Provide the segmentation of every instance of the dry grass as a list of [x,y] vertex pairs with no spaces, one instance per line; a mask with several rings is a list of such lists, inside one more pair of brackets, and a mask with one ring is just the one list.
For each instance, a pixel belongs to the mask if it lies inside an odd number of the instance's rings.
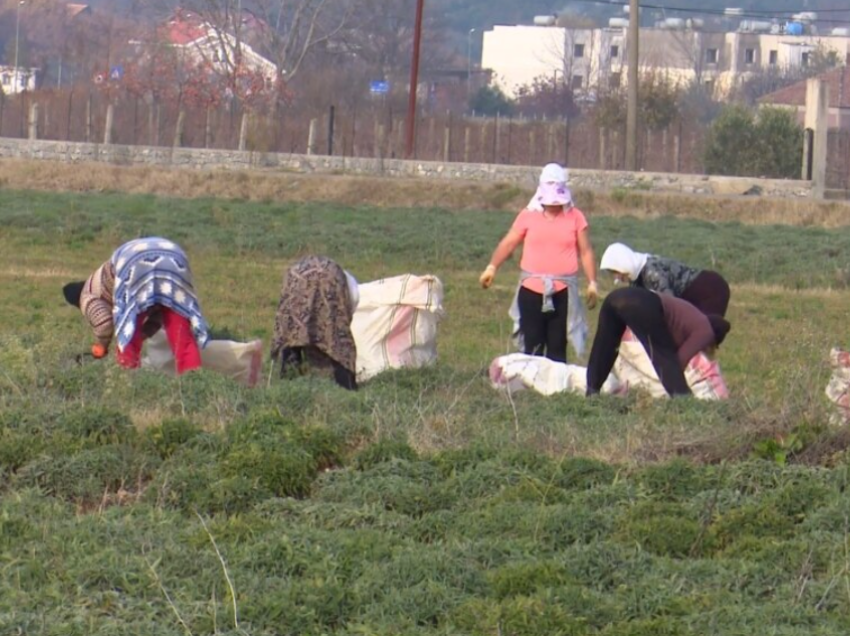
[[[256,169],[237,171],[177,169],[166,167],[128,167],[97,163],[64,164],[59,161],[0,160],[0,185],[9,188],[46,191],[143,193],[184,198],[210,197],[259,201],[314,201],[376,207],[437,207],[454,209],[517,210],[526,204],[531,194],[530,190],[503,183],[333,175],[299,174]],[[613,216],[626,215],[648,218],[671,216],[716,221],[735,221],[748,224],[785,224],[803,226],[839,227],[850,223],[849,206],[846,202],[737,196],[666,194],[634,190],[592,191],[579,189],[576,193],[577,202],[586,212]]]

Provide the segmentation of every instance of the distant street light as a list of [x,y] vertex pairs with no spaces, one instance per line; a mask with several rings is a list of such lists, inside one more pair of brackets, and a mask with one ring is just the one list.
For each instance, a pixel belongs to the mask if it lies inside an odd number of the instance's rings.
[[25,0],[19,0],[19,1],[16,7],[16,26],[15,37],[14,60],[14,83],[15,93],[19,92],[20,87],[19,82],[18,64],[19,42],[20,11],[20,7],[25,4]]
[[472,58],[472,36],[476,31],[475,27],[468,30],[467,45],[467,101],[469,101],[471,97],[471,80]]

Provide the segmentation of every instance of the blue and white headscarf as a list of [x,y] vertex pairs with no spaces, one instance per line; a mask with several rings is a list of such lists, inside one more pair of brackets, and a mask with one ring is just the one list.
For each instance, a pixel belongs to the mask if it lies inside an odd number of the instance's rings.
[[110,258],[115,270],[113,318],[119,350],[123,350],[134,337],[138,315],[156,306],[167,307],[190,321],[195,339],[202,348],[208,340],[208,326],[202,314],[193,284],[193,277],[186,254],[176,243],[162,238],[150,237],[127,242],[116,250]]

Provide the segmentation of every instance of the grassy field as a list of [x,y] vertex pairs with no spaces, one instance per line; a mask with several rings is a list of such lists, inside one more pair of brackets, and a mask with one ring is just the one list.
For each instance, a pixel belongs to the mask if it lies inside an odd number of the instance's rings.
[[[509,350],[507,308],[516,278],[516,264],[504,267],[492,291],[479,290],[476,277],[513,215],[508,211],[171,198],[140,194],[75,194],[2,190],[0,205],[0,634],[362,634],[839,635],[850,629],[846,431],[830,428],[824,396],[828,347],[850,341],[846,296],[850,278],[850,226],[746,224],[670,217],[641,208],[637,217],[597,214],[592,200],[586,205],[598,254],[613,240],[722,271],[733,284],[732,331],[719,356],[734,398],[722,404],[606,398],[507,396],[491,389],[483,372],[493,357]],[[284,267],[299,255],[319,252],[336,258],[362,281],[407,272],[436,274],[445,282],[447,316],[439,335],[440,360],[433,369],[383,374],[351,395],[321,381],[272,382],[251,391],[205,371],[174,380],[147,372],[127,373],[110,362],[77,365],[74,357],[91,343],[82,319],[60,296],[64,281],[85,277],[125,239],[153,233],[179,241],[190,254],[204,310],[216,332],[269,340]]]

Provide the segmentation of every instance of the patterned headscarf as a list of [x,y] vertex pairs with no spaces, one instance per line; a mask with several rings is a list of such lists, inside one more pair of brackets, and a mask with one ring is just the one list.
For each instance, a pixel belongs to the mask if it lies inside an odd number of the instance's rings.
[[569,177],[567,169],[556,163],[548,163],[543,169],[539,178],[537,190],[527,206],[527,210],[542,212],[544,205],[569,205],[572,201],[572,195],[566,184]]

